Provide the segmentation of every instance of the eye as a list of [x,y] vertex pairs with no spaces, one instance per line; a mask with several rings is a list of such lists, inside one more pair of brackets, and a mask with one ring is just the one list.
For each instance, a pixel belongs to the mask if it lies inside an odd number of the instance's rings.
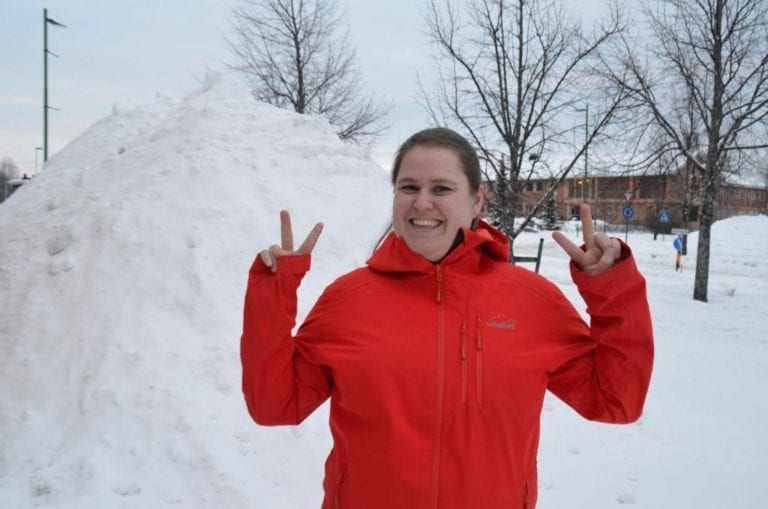
[[409,194],[413,194],[418,192],[419,191],[419,187],[417,185],[413,184],[403,184],[399,186],[399,190],[402,192]]
[[435,185],[433,189],[433,193],[437,195],[442,195],[450,193],[453,189],[451,187],[444,185]]

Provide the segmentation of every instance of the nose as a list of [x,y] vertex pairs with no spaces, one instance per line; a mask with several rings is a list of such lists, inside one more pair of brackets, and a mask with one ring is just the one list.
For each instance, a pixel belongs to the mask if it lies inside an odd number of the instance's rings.
[[428,210],[432,209],[434,205],[429,192],[425,190],[421,190],[415,197],[412,205],[414,209],[419,210]]

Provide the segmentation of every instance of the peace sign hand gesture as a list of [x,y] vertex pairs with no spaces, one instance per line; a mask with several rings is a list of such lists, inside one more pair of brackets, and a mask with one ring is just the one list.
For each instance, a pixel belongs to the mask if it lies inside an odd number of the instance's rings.
[[602,233],[595,235],[592,220],[591,211],[588,205],[582,204],[580,208],[583,236],[586,250],[583,250],[560,232],[553,232],[553,238],[566,252],[582,271],[593,275],[604,272],[612,267],[621,254],[621,244],[617,239],[609,237]]
[[277,260],[281,256],[310,254],[314,248],[322,231],[323,227],[323,223],[317,223],[312,229],[298,250],[294,250],[293,237],[290,215],[287,210],[281,210],[280,214],[281,230],[281,245],[273,245],[269,248],[261,251],[258,256],[260,257],[265,266],[271,268],[272,272],[277,271]]

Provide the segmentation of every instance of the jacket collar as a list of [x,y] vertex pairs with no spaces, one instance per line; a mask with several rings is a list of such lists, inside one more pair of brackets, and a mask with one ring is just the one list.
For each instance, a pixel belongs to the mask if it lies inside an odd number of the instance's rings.
[[415,272],[430,273],[434,272],[436,266],[464,268],[470,269],[478,265],[482,259],[487,258],[508,263],[510,247],[509,239],[502,233],[480,219],[475,230],[463,229],[463,241],[447,256],[437,264],[433,263],[411,250],[403,240],[391,232],[368,260],[367,265],[373,270],[379,272]]

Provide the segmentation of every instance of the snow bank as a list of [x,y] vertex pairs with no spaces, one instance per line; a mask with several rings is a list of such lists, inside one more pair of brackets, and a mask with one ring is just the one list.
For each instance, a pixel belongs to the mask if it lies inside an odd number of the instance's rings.
[[[281,484],[285,469],[310,468],[317,485],[305,490],[313,504],[320,493],[320,465],[303,465],[299,458],[276,466],[273,448],[299,456],[306,445],[293,438],[300,431],[259,429],[249,421],[241,396],[238,352],[243,293],[248,269],[257,251],[279,241],[279,209],[294,210],[294,232],[301,240],[316,220],[327,225],[318,245],[313,270],[302,290],[302,314],[332,277],[363,262],[389,216],[391,193],[385,173],[360,149],[341,143],[327,124],[318,118],[297,115],[254,102],[248,91],[231,78],[210,77],[199,91],[178,100],[160,96],[151,104],[117,108],[49,161],[43,173],[0,207],[0,310],[0,437],[0,507],[163,507],[254,507],[257,493],[284,493],[285,488],[259,488]],[[320,422],[317,431],[323,441],[326,429]]]

